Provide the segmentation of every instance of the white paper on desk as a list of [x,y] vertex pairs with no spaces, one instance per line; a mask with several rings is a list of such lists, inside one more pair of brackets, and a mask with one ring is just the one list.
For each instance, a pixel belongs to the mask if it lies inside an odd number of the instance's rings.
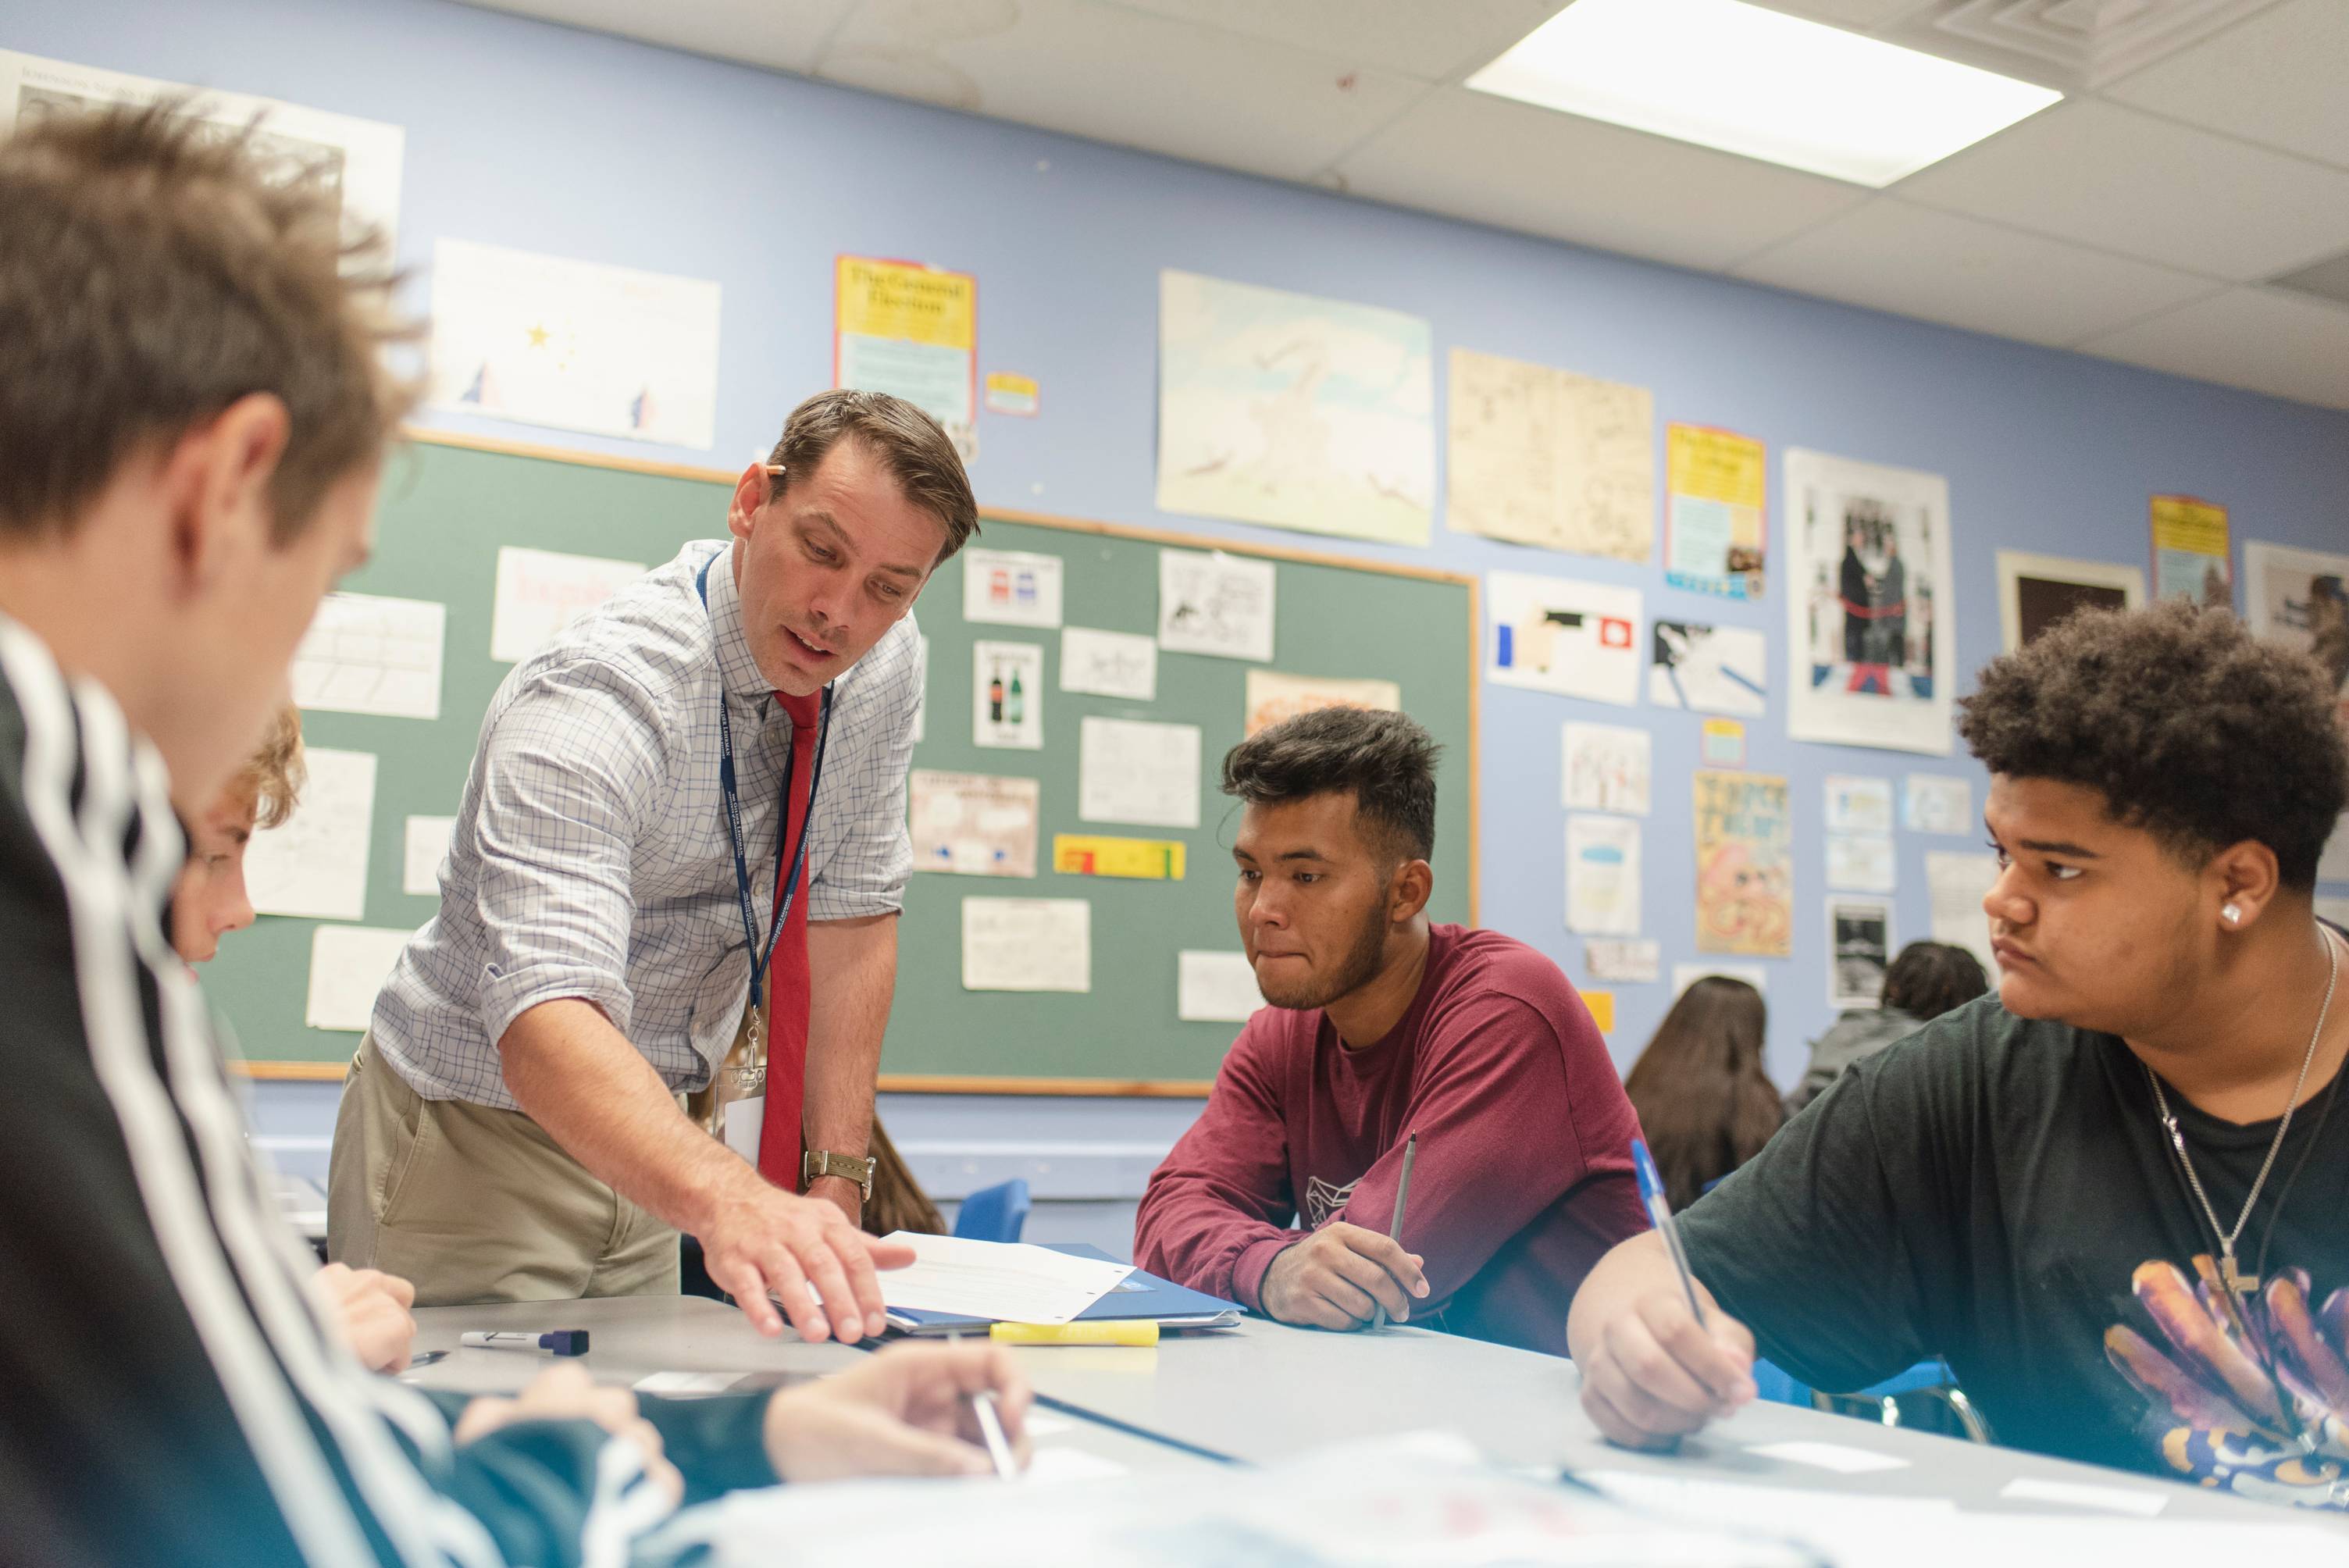
[[1892,781],[1889,779],[1863,776],[1828,775],[1824,785],[1826,830],[1829,835],[1848,834],[1889,836],[1894,830]]
[[722,1393],[742,1378],[746,1374],[737,1371],[695,1372],[681,1371],[665,1371],[646,1375],[632,1385],[635,1391],[675,1398],[699,1398]]
[[305,1022],[312,1028],[363,1033],[369,1026],[376,999],[413,932],[402,929],[324,924],[315,928]]
[[1158,645],[1164,651],[1205,655],[1267,663],[1274,657],[1276,573],[1274,562],[1237,557],[1219,552],[1205,552],[1161,549]]
[[427,719],[439,718],[447,606],[442,603],[343,593],[326,594],[297,650],[291,677],[295,699],[300,708]]
[[966,990],[1090,993],[1090,902],[1082,899],[1026,899],[970,897],[962,902],[962,984]]
[[1897,861],[1893,840],[1889,836],[1830,834],[1826,841],[1826,880],[1829,889],[1889,893],[1896,889]]
[[1962,946],[1972,952],[1993,982],[1999,973],[1989,941],[1987,917],[1982,903],[2000,875],[1996,859],[1989,854],[1931,851],[1925,857],[1931,907],[1930,935],[1933,940]]
[[912,1265],[878,1275],[886,1305],[902,1310],[936,1312],[999,1321],[1056,1325],[1069,1323],[1120,1284],[1133,1272],[1132,1265],[1068,1254],[1040,1246],[898,1232],[885,1239],[910,1246],[917,1255]]
[[1244,953],[1215,951],[1182,950],[1178,952],[1178,1018],[1186,1021],[1242,1022],[1266,1005],[1252,968]]
[[308,779],[295,810],[281,827],[255,833],[245,854],[247,892],[258,913],[349,920],[364,918],[378,758],[375,754],[312,748],[305,755]]
[[1815,1467],[1844,1474],[1858,1474],[1909,1468],[1912,1461],[1870,1449],[1821,1441],[1796,1440],[1748,1446],[1746,1451],[1761,1457]]
[[410,816],[406,819],[405,827],[402,892],[406,893],[435,897],[439,894],[438,870],[449,851],[456,820],[452,817]]
[[1028,1484],[1049,1485],[1124,1476],[1132,1472],[1126,1465],[1081,1449],[1063,1447],[1050,1447],[1036,1449],[1019,1480]]
[[1032,552],[971,549],[964,551],[964,618],[967,623],[1004,624],[1048,629],[1061,626],[1063,563],[1060,556]]
[[1195,726],[1088,717],[1081,719],[1079,818],[1084,821],[1194,828],[1200,826],[1201,730]]
[[1061,691],[1105,696],[1138,701],[1155,700],[1158,645],[1148,635],[1071,626],[1062,630],[1059,682]]
[[491,653],[492,660],[511,663],[523,660],[555,640],[566,626],[646,573],[644,563],[508,546],[500,548],[496,570]]
[[2011,1480],[1999,1491],[2002,1499],[2047,1502],[2151,1518],[2162,1512],[2168,1498],[2165,1492],[2143,1487],[2119,1487],[2056,1480],[2045,1478],[2024,1476]]

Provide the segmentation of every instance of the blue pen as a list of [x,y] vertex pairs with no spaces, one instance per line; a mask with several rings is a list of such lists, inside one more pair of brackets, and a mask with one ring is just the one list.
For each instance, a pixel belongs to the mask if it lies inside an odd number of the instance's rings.
[[1706,1321],[1695,1288],[1693,1278],[1665,1194],[1664,1186],[1644,1140],[1634,1138],[1630,1146],[1640,1197],[1654,1227],[1661,1235],[1685,1291],[1691,1311],[1701,1326]]

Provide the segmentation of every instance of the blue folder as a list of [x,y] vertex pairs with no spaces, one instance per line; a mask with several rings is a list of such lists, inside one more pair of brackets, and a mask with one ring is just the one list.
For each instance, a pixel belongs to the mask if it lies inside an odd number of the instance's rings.
[[[1076,1321],[1154,1319],[1164,1329],[1201,1329],[1236,1326],[1243,1311],[1238,1304],[1184,1287],[1136,1268],[1120,1284],[1081,1315]],[[991,1320],[943,1313],[890,1307],[886,1315],[893,1329],[911,1336],[927,1336],[963,1333],[984,1334]],[[1100,1249],[1085,1243],[1048,1244],[1052,1250],[1074,1256],[1117,1261]]]

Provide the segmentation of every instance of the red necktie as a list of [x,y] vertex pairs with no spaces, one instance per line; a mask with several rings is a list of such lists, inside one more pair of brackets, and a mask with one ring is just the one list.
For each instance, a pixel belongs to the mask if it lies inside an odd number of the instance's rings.
[[[764,1178],[789,1191],[800,1191],[803,1138],[804,1078],[810,1026],[812,979],[807,944],[808,901],[803,888],[792,901],[788,918],[774,949],[768,977],[767,1069],[759,1167]],[[775,902],[779,910],[789,889],[782,883],[798,854],[809,818],[821,698],[817,694],[795,697],[778,693],[775,697],[792,721],[791,798],[781,841]]]

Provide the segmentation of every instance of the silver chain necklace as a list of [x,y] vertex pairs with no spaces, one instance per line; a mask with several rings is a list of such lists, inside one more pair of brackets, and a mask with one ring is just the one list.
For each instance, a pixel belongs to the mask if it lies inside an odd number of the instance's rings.
[[2256,1201],[2279,1156],[2328,1018],[2340,968],[2339,949],[2333,938],[2319,926],[2319,934],[2325,944],[2330,967],[2324,999],[2292,1091],[2274,1137],[2232,1231],[2223,1231],[2189,1156],[2177,1119],[2169,1107],[2159,1077],[2142,1062],[2155,1095],[2159,1118],[2175,1147],[2193,1192],[2208,1219],[2212,1232],[2220,1238],[2220,1274],[2227,1290],[2244,1296],[2254,1295],[2261,1284],[2258,1276],[2240,1274],[2234,1251],[2253,1211]]

